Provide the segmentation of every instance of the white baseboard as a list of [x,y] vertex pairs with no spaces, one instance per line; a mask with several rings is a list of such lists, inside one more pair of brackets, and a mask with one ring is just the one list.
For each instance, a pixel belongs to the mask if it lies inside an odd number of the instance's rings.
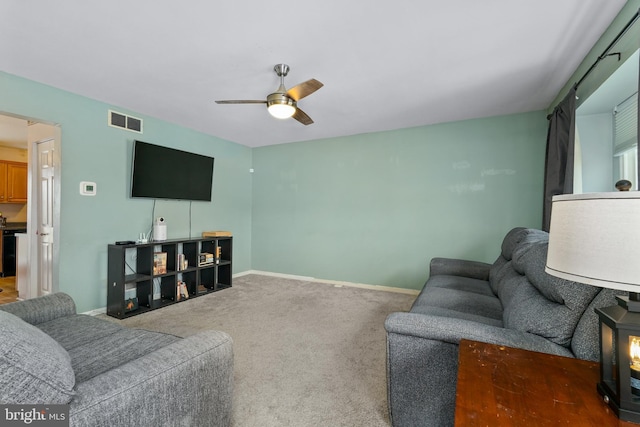
[[106,307],[101,307],[103,308],[99,308],[85,312],[79,314],[94,316],[101,314],[105,314],[106,312]]
[[303,276],[279,273],[256,270],[249,270],[233,275],[233,277],[241,277],[249,274],[253,274],[284,278],[311,282],[332,284],[337,287],[345,286],[373,290],[398,293],[413,295],[418,295],[420,291],[418,290],[410,289],[376,285],[358,283],[317,278],[307,276]]
[[[289,279],[320,283],[332,284],[337,287],[342,287],[342,286],[359,288],[380,291],[399,293],[411,295],[418,295],[420,291],[411,289],[366,284],[317,278],[306,276],[295,275],[271,272],[256,270],[249,270],[238,273],[232,275],[233,279],[251,274],[262,275]],[[93,316],[106,313],[106,307],[96,309],[81,313],[82,314]]]

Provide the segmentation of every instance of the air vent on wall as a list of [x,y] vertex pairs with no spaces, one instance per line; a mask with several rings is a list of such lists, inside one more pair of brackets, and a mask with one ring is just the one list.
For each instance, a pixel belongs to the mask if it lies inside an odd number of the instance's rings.
[[142,119],[137,118],[121,113],[109,109],[108,122],[109,126],[116,127],[127,130],[139,133],[143,133],[143,124]]

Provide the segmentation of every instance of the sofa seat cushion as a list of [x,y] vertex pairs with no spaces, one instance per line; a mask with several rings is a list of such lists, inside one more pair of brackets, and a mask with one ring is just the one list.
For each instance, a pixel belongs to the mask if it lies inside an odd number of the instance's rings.
[[75,377],[70,356],[55,340],[34,326],[8,312],[0,311],[0,363],[0,402],[4,404],[68,404],[74,396]]
[[38,325],[44,331],[51,335],[64,344],[71,358],[71,362],[78,384],[94,377],[166,346],[182,338],[172,335],[138,329],[131,329],[123,327],[112,322],[86,315],[76,315],[60,318]]
[[503,327],[503,323],[501,319],[496,319],[475,314],[457,311],[440,307],[428,306],[424,305],[422,306],[414,307],[411,311],[411,313],[432,316],[437,316],[450,319],[454,319],[470,321],[496,327]]
[[123,327],[114,322],[108,321],[87,315],[77,314],[61,317],[42,323],[36,326],[57,341],[62,347],[68,351],[84,345],[88,342],[97,341],[105,337],[113,334],[123,329]]
[[489,285],[488,281],[465,277],[449,275],[435,275],[430,277],[426,285],[427,286],[457,290],[495,297],[495,296]]
[[96,342],[88,342],[84,345],[73,349],[69,352],[78,383],[83,382],[162,348],[182,338],[171,335],[139,329],[123,329]]
[[465,313],[493,319],[502,320],[502,305],[497,297],[479,294],[474,292],[469,292],[461,290],[429,286],[424,288],[414,303],[410,311],[413,312],[419,307],[437,307],[450,310],[457,312]]

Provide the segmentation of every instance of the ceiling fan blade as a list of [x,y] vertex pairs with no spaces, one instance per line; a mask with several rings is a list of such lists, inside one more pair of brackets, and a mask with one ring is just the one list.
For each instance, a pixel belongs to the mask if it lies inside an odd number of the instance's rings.
[[291,88],[286,92],[287,96],[297,101],[311,94],[319,89],[324,85],[316,79],[310,79]]
[[292,118],[293,118],[301,123],[305,125],[309,125],[314,123],[314,121],[303,111],[300,108],[296,108],[296,112],[293,114]]
[[268,102],[265,100],[218,100],[214,103],[221,104],[265,104]]

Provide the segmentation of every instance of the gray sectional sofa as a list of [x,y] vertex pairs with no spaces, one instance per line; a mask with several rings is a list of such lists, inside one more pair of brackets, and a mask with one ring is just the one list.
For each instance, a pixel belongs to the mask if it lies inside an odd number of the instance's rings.
[[458,344],[462,338],[593,361],[599,360],[598,319],[593,308],[616,305],[615,295],[624,293],[563,280],[544,273],[549,234],[535,229],[515,228],[505,236],[499,256],[493,264],[470,261],[439,258],[431,260],[429,279],[408,313],[393,313],[386,318],[388,394],[390,416],[394,427],[427,426],[440,427],[453,426],[454,420],[458,356]]
[[0,404],[69,404],[70,426],[190,426],[230,426],[233,379],[233,359],[232,340],[225,332],[209,331],[185,338],[138,329],[129,329],[107,320],[76,313],[76,307],[71,297],[62,293],[0,306]]

